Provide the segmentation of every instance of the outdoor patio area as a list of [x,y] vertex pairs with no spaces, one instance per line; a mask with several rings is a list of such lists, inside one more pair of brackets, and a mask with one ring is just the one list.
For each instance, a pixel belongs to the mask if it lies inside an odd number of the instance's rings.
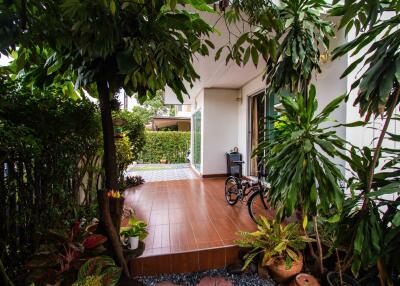
[[135,275],[147,275],[178,272],[190,272],[223,267],[237,261],[238,248],[234,245],[234,241],[237,237],[235,233],[239,230],[254,230],[256,227],[248,214],[246,205],[239,202],[236,206],[232,207],[227,204],[224,197],[224,178],[217,178],[213,179],[207,179],[187,180],[147,183],[134,189],[127,190],[125,194],[125,205],[134,209],[137,217],[149,223],[149,236],[145,239],[146,248],[144,254],[132,265]]
[[198,175],[192,170],[189,164],[185,163],[179,164],[135,164],[130,166],[126,172],[126,176],[141,176],[144,180],[146,182],[171,181],[169,180],[184,180],[197,179]]

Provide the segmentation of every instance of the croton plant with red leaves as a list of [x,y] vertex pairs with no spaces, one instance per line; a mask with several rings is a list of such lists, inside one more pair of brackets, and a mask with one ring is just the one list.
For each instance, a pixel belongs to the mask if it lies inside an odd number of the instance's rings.
[[76,279],[79,268],[89,259],[104,253],[106,249],[103,245],[107,239],[104,235],[94,233],[98,224],[92,224],[85,227],[80,221],[76,221],[72,226],[70,230],[56,229],[58,230],[49,230],[47,239],[48,243],[41,245],[38,250],[32,258],[26,265],[29,272],[28,282],[35,282],[35,285],[45,285],[49,283],[60,285],[71,285]]

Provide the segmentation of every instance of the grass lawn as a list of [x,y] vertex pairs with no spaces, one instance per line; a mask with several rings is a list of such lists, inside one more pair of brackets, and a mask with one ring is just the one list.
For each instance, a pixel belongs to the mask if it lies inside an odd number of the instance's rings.
[[165,170],[170,169],[172,168],[167,165],[165,166],[153,166],[149,165],[151,166],[137,166],[129,168],[129,171],[148,171]]

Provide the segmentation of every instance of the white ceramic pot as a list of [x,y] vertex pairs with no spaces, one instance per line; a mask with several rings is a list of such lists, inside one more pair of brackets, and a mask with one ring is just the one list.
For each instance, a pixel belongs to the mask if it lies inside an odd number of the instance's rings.
[[129,237],[128,242],[129,246],[127,247],[131,250],[134,250],[138,248],[139,242],[139,237]]

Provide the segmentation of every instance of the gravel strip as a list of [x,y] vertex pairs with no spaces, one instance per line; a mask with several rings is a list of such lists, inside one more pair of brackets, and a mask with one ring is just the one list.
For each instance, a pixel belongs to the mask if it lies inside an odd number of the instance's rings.
[[193,286],[197,284],[203,277],[211,276],[212,277],[222,277],[227,279],[233,282],[233,285],[248,286],[272,286],[277,285],[270,279],[268,280],[260,278],[257,274],[249,274],[245,273],[241,274],[232,274],[228,273],[225,269],[216,269],[202,272],[198,272],[185,274],[168,274],[164,275],[154,276],[139,277],[138,280],[144,284],[148,286],[153,286],[157,283],[165,281],[170,281],[176,284],[184,286]]

